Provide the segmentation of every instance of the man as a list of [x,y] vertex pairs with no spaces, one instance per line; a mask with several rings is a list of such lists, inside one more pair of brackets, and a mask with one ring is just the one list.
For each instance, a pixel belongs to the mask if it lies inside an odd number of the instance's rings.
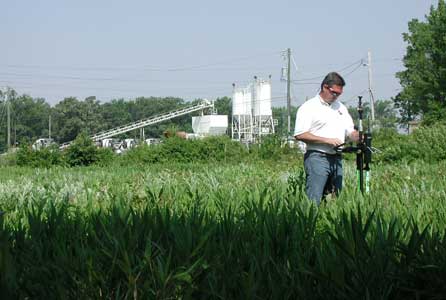
[[355,141],[359,138],[358,132],[354,130],[354,126],[353,121],[346,108],[341,102],[337,101],[338,97],[342,94],[345,83],[344,79],[337,72],[331,72],[322,81],[319,94],[306,102],[300,107],[297,113],[294,136],[297,140],[302,141],[306,144],[306,152],[304,158],[304,164],[306,175],[306,195],[318,205],[325,194],[332,193],[338,194],[342,188],[342,155],[336,152],[335,147],[342,145],[347,137]]

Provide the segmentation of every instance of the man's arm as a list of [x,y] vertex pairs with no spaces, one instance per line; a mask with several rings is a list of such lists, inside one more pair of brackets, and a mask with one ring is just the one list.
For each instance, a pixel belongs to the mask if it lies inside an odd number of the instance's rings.
[[327,144],[334,147],[335,147],[340,145],[344,143],[340,140],[336,138],[330,138],[320,137],[313,134],[309,132],[305,132],[294,137],[298,140],[306,143],[310,143]]

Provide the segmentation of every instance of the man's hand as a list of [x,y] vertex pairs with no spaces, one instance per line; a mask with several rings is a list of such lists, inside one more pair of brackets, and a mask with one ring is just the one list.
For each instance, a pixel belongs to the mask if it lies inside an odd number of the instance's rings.
[[325,143],[334,147],[336,147],[343,144],[343,143],[340,139],[336,138],[326,138],[325,141]]
[[355,131],[351,132],[349,136],[350,139],[355,142],[359,141],[359,133],[356,129]]

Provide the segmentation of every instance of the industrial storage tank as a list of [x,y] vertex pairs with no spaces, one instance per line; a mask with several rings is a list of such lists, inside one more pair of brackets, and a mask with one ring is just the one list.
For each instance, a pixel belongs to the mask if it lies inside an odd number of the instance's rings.
[[252,103],[252,92],[250,87],[246,87],[248,88],[234,88],[233,92],[232,103],[232,113],[234,116],[239,115],[251,115]]
[[256,80],[254,87],[253,116],[272,116],[271,102],[271,82],[268,80]]
[[222,135],[226,134],[228,127],[228,115],[204,115],[202,116],[192,117],[192,126],[194,133],[203,136],[211,136]]

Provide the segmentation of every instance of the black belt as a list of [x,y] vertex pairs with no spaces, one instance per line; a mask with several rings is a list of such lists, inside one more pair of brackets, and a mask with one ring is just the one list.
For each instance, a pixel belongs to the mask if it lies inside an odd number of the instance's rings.
[[322,151],[316,150],[307,150],[306,153],[316,153],[323,154],[325,156],[329,157],[342,158],[342,154],[338,153],[330,154],[332,153],[327,153]]

